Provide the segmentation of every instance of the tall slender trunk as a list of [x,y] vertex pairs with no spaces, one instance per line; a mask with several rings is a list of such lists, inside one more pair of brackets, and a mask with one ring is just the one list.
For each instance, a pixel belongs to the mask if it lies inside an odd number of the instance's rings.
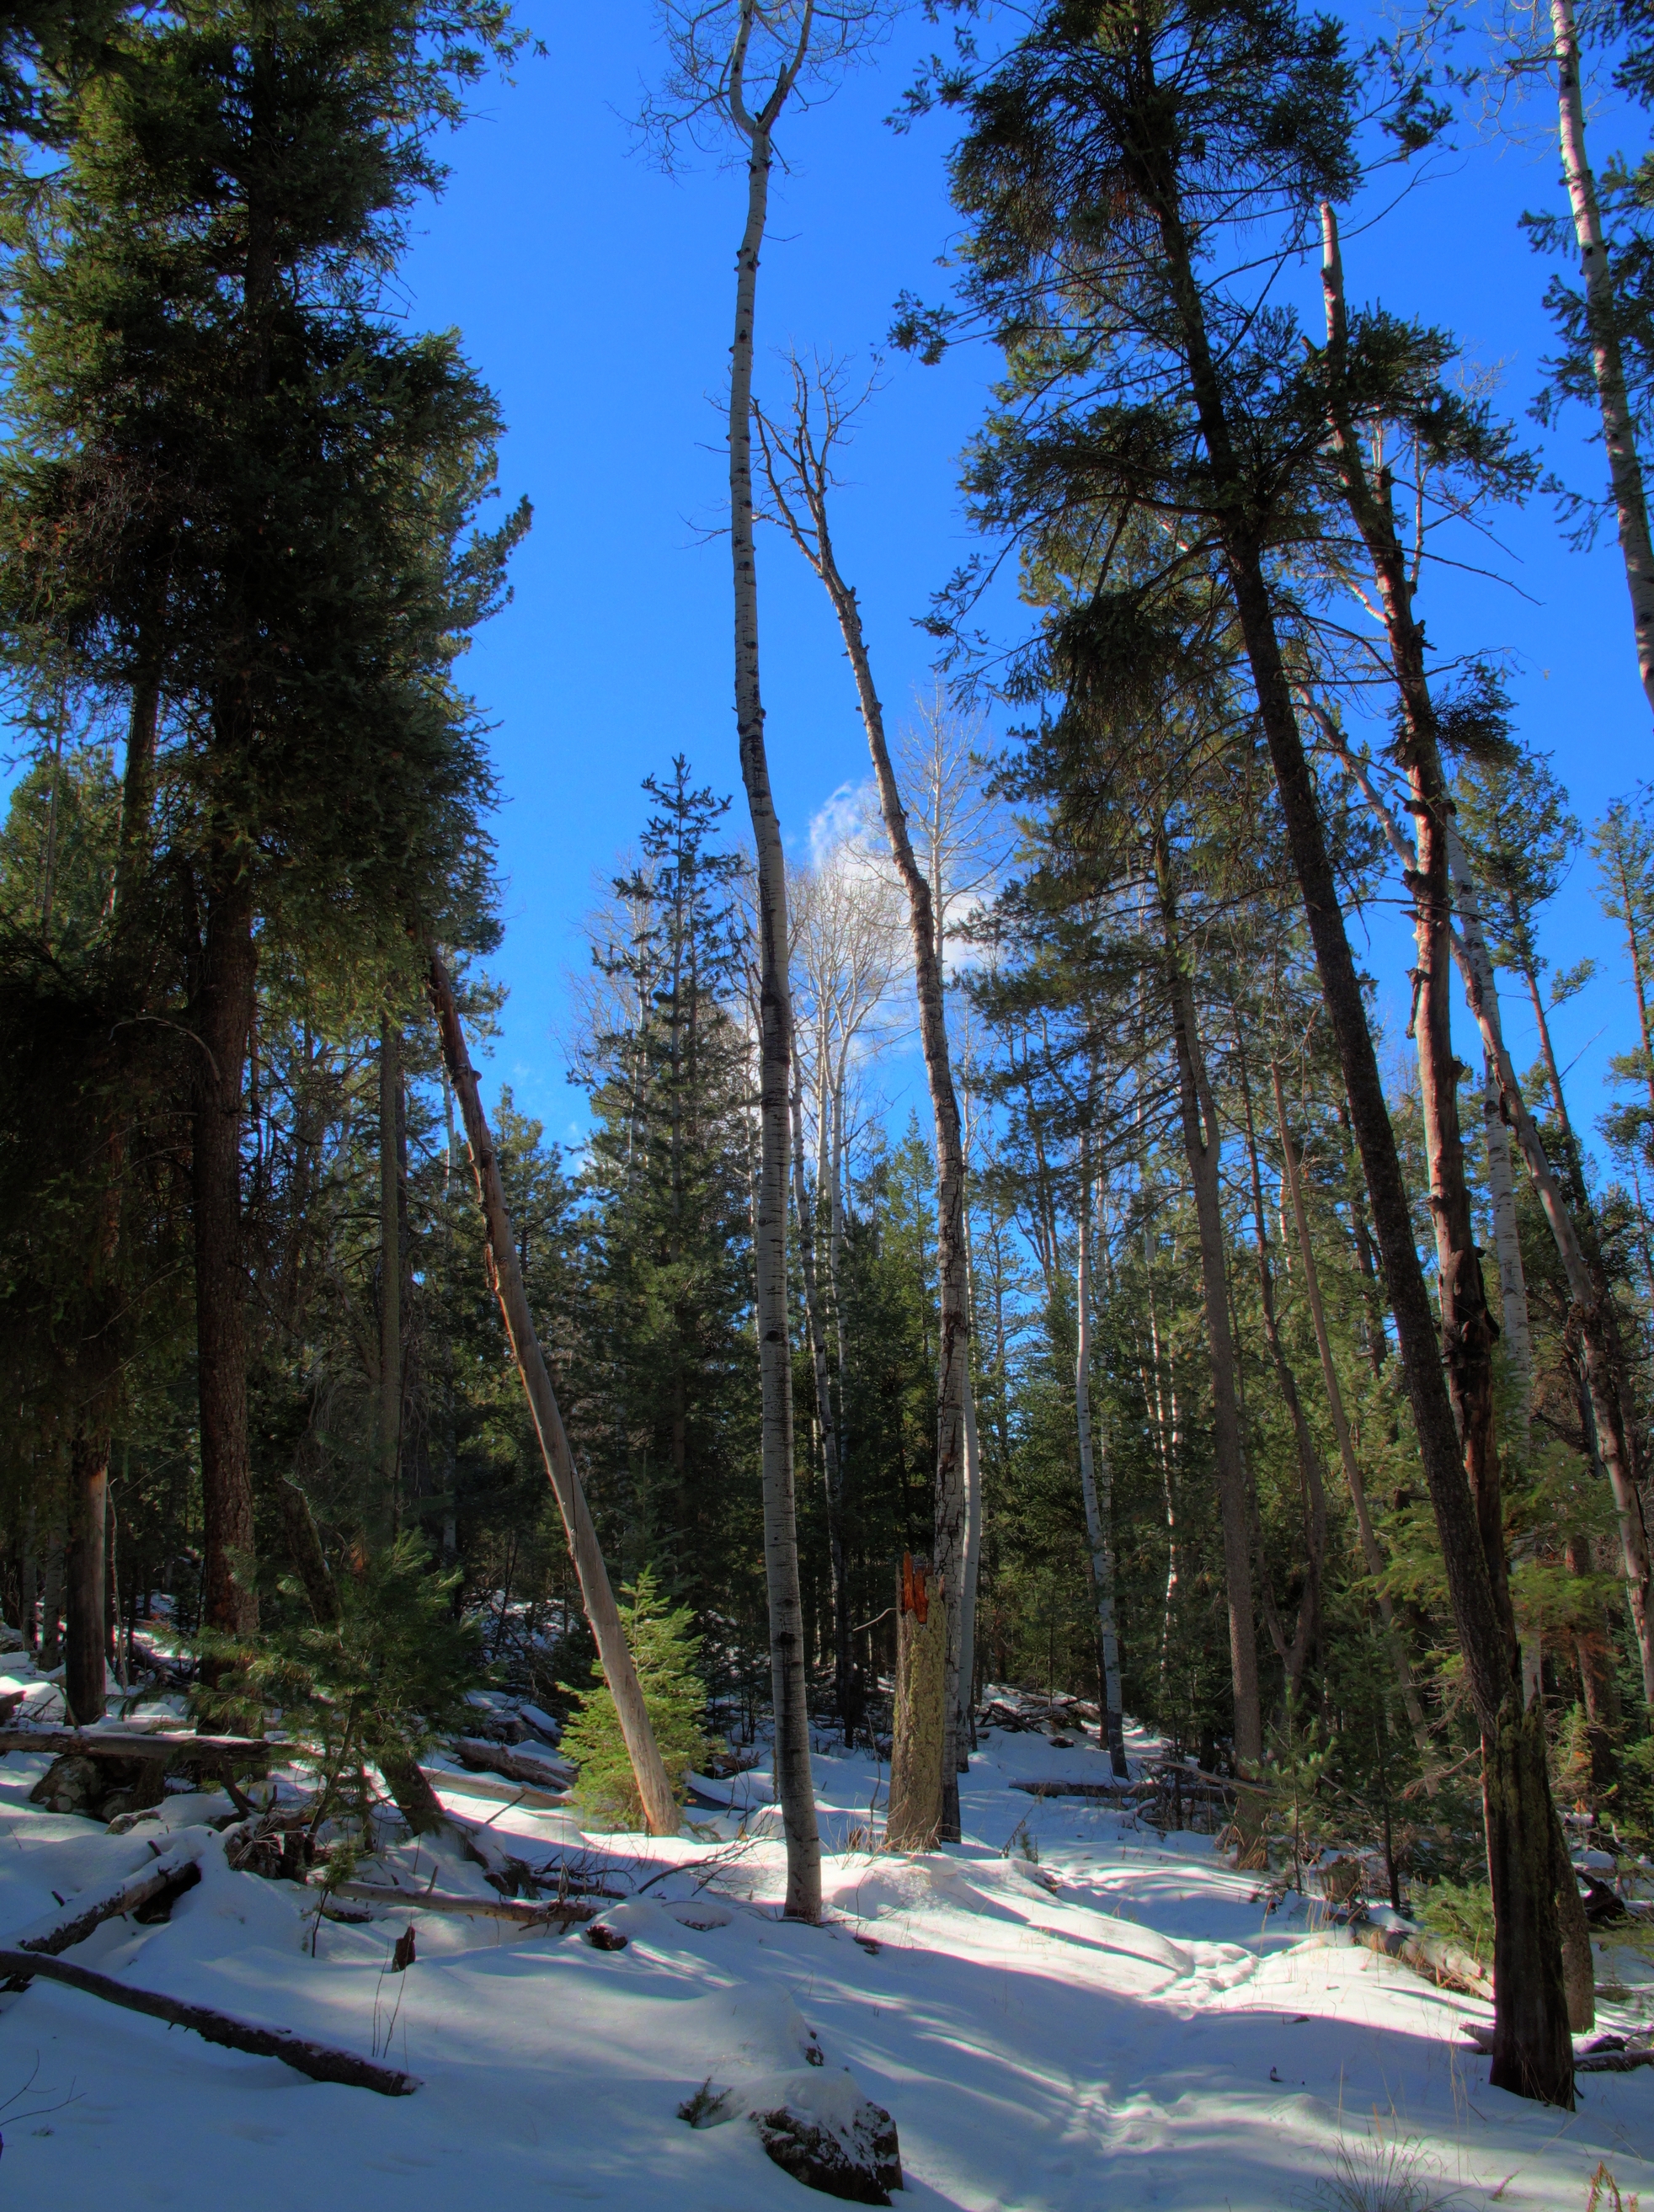
[[1164,936],[1166,982],[1171,1002],[1184,1152],[1195,1194],[1213,1418],[1213,1442],[1225,1572],[1237,1764],[1246,1773],[1256,1770],[1263,1750],[1247,1484],[1241,1437],[1219,1181],[1221,1133],[1205,1068],[1181,942],[1170,854],[1161,832],[1156,836],[1154,861]]
[[246,1285],[240,1190],[240,1152],[244,1073],[253,1013],[257,959],[251,886],[234,876],[210,887],[192,1024],[197,1045],[192,1058],[194,1100],[192,1182],[197,1312],[198,1382],[204,1525],[203,1626],[231,1637],[246,1636],[258,1626],[258,1600],[252,1573],[254,1524],[246,1397]]
[[587,1612],[650,1830],[655,1834],[673,1835],[678,1826],[678,1808],[662,1763],[587,1505],[530,1310],[493,1139],[483,1112],[476,1072],[469,1062],[459,1015],[445,965],[433,948],[429,956],[429,986],[448,1078],[459,1103],[487,1242],[488,1272],[530,1407],[544,1466],[558,1503]]
[[818,1196],[808,1188],[805,1173],[800,1087],[795,1084],[792,1098],[794,1194],[809,1346],[822,1443],[830,1561],[836,1705],[848,1746],[856,1720],[852,1689],[848,1559],[844,1524],[842,1482],[828,1352],[816,1261],[814,1212]]
[[[1502,1111],[1532,1179],[1563,1267],[1570,1298],[1569,1329],[1578,1334],[1600,1457],[1614,1498],[1627,1601],[1639,1648],[1645,1705],[1654,1710],[1654,1568],[1627,1435],[1622,1386],[1626,1361],[1609,1285],[1594,1235],[1587,1249],[1529,1109],[1503,1037],[1495,970],[1483,933],[1475,885],[1462,843],[1450,826],[1449,847],[1460,927],[1452,949],[1467,998],[1498,1081]],[[1410,859],[1404,837],[1359,758],[1350,750],[1325,713],[1312,708],[1342,763],[1360,786],[1371,810],[1406,865]],[[1566,1137],[1571,1133],[1563,1103],[1559,1116]]]
[[399,1027],[387,1009],[381,1013],[379,1062],[380,1273],[380,1277],[378,1431],[380,1475],[383,1501],[393,1527],[400,1525],[398,1479],[402,1418],[402,1289],[401,1185],[398,1129],[401,1098],[401,1042]]
[[[826,499],[827,475],[801,454],[796,483],[808,511],[808,525],[794,520],[792,534],[828,591],[852,668],[890,849],[907,897],[921,1045],[936,1133],[939,1317],[933,1571],[945,1593],[948,1629],[940,1757],[943,1774],[942,1841],[959,1840],[958,1778],[969,1740],[969,1680],[962,1680],[962,1632],[968,1609],[964,1589],[970,1569],[967,1416],[970,1320],[964,1142],[946,1030],[939,901],[916,856],[894,769],[856,597],[836,562]],[[798,434],[801,447],[807,435],[801,410]]]
[[1101,1452],[1094,1449],[1091,1394],[1092,1217],[1094,1200],[1089,1133],[1081,1133],[1077,1221],[1075,1396],[1079,1468],[1098,1627],[1103,1692],[1102,1732],[1116,1776],[1127,1775],[1118,1642],[1115,1565],[1110,1531],[1111,1468],[1105,1431],[1100,1435]]
[[1554,55],[1557,67],[1560,146],[1579,254],[1585,301],[1585,319],[1624,568],[1630,599],[1639,674],[1649,703],[1654,707],[1654,564],[1643,473],[1636,446],[1634,420],[1627,392],[1613,282],[1593,173],[1586,150],[1584,111],[1578,36],[1572,0],[1550,0]]
[[1440,759],[1438,721],[1429,687],[1425,641],[1394,517],[1388,472],[1371,481],[1343,390],[1347,326],[1335,219],[1329,205],[1323,207],[1323,283],[1327,304],[1329,434],[1347,502],[1373,568],[1402,711],[1401,757],[1412,794],[1417,864],[1406,878],[1414,897],[1419,963],[1414,978],[1414,1018],[1437,1251],[1442,1360],[1486,1576],[1487,1607],[1477,1656],[1488,1678],[1477,1701],[1484,1755],[1484,1800],[1490,1882],[1495,1904],[1495,2081],[1553,2101],[1572,2101],[1572,2051],[1562,1947],[1568,1900],[1558,1899],[1557,1820],[1550,1798],[1542,1713],[1526,1701],[1510,1592],[1494,1420],[1493,1319],[1487,1305],[1464,1166],[1450,1030],[1451,906],[1448,841],[1453,809]]
[[[1469,1694],[1482,1732],[1495,1925],[1496,2016],[1493,2081],[1496,2086],[1572,2109],[1572,2060],[1557,1923],[1550,1797],[1542,1721],[1526,1711],[1463,1461],[1359,973],[1350,948],[1311,769],[1294,712],[1252,492],[1231,435],[1225,389],[1213,355],[1171,161],[1158,152],[1145,158],[1143,181],[1154,207],[1214,505],[1219,514],[1225,562],[1281,805],[1290,862],[1298,883],[1365,1171],[1400,1345],[1420,1459],[1430,1491]],[[1146,54],[1145,85],[1154,81]]]
[[[747,219],[739,250],[728,421],[732,554],[734,590],[734,690],[741,763],[756,847],[760,959],[759,1058],[760,1160],[755,1220],[756,1305],[761,1370],[763,1492],[774,1720],[774,1774],[787,1850],[786,1915],[813,1922],[821,1917],[820,1852],[810,1758],[806,1662],[796,1530],[787,1251],[793,1017],[788,967],[789,939],[784,854],[769,783],[762,702],[751,459],[752,377],[756,287],[773,156],[770,131],[794,79],[782,76],[762,111],[742,125],[749,144]],[[751,34],[751,0],[743,0],[743,40]]]

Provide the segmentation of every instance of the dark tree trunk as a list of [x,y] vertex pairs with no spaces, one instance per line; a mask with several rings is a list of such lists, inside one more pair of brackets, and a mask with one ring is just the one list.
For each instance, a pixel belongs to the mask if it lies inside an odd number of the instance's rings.
[[88,1424],[77,1426],[70,1448],[67,1539],[64,1556],[66,1631],[64,1638],[65,1701],[71,1723],[84,1727],[102,1721],[105,1712],[106,1631],[106,1526],[109,1449],[108,1430]]

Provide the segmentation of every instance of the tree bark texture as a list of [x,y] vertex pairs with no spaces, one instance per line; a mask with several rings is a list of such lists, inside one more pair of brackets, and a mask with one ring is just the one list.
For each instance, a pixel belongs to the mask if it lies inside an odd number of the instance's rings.
[[67,1530],[64,1558],[66,1633],[64,1642],[64,1694],[69,1720],[83,1728],[102,1721],[105,1713],[107,1616],[106,1578],[106,1531],[108,1490],[109,1435],[107,1428],[86,1421],[76,1425],[70,1447]]
[[429,989],[450,1082],[459,1102],[486,1237],[490,1275],[527,1400],[545,1467],[560,1509],[582,1597],[651,1832],[672,1835],[679,1825],[679,1811],[660,1754],[596,1534],[531,1314],[492,1138],[481,1103],[476,1070],[471,1066],[451,982],[441,957],[433,949],[429,960]]
[[946,1693],[947,1607],[945,1586],[923,1561],[904,1555],[899,1579],[897,1613],[897,1669],[886,1849],[906,1851],[932,1851],[939,1841],[946,1777],[941,1760],[943,1735],[941,1707]]
[[1179,1085],[1179,1099],[1184,1153],[1195,1193],[1213,1407],[1213,1441],[1225,1570],[1237,1763],[1244,1773],[1255,1774],[1263,1750],[1248,1493],[1241,1439],[1219,1182],[1222,1135],[1204,1065],[1180,939],[1175,890],[1164,837],[1158,837],[1155,859]]
[[246,1401],[246,1277],[243,1246],[240,1171],[244,1073],[253,1014],[257,960],[252,893],[245,878],[231,878],[210,888],[192,1024],[195,1036],[192,1184],[197,1311],[198,1380],[204,1528],[203,1626],[224,1636],[245,1637],[258,1625],[258,1599],[252,1575],[254,1523]]
[[766,223],[775,121],[791,91],[805,52],[802,42],[791,69],[781,71],[763,106],[754,114],[745,108],[744,76],[756,0],[742,0],[738,40],[728,77],[730,112],[748,145],[746,222],[739,248],[728,422],[732,555],[734,606],[734,692],[741,764],[756,849],[760,964],[759,1048],[760,1159],[755,1209],[756,1306],[760,1366],[764,1548],[769,1623],[775,1793],[781,1812],[787,1855],[786,1916],[813,1922],[821,1917],[820,1850],[810,1755],[806,1659],[796,1534],[787,1247],[793,1031],[785,859],[769,776],[762,698],[751,458],[752,376],[757,278]]
[[1627,396],[1616,314],[1613,278],[1585,139],[1585,120],[1578,37],[1572,0],[1551,0],[1554,54],[1557,68],[1560,147],[1580,258],[1587,328],[1623,564],[1631,601],[1639,672],[1646,698],[1654,708],[1654,565],[1643,472],[1636,446],[1634,422]]

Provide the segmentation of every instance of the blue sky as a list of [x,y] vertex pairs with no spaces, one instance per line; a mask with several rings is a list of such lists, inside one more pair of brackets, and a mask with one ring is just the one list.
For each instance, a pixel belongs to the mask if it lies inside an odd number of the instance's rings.
[[[642,818],[641,779],[682,749],[702,779],[739,796],[730,679],[728,551],[719,537],[723,462],[719,416],[744,179],[710,165],[667,179],[636,149],[627,123],[660,62],[655,12],[646,0],[611,0],[600,9],[530,5],[526,16],[548,52],[522,60],[514,86],[489,88],[453,146],[447,196],[424,219],[406,273],[410,320],[455,327],[504,404],[503,490],[533,500],[536,527],[515,563],[515,599],[477,644],[467,678],[491,718],[507,803],[498,823],[508,933],[493,966],[512,993],[492,1065],[553,1134],[569,1139],[583,1118],[556,1040],[582,915]],[[789,343],[869,357],[903,288],[938,297],[952,219],[946,195],[946,118],[899,137],[882,122],[935,33],[910,18],[873,65],[787,128],[760,288],[761,376],[775,386],[772,348]],[[1617,550],[1608,535],[1590,556],[1567,551],[1544,499],[1497,520],[1502,581],[1440,571],[1424,602],[1437,645],[1511,651],[1520,730],[1555,763],[1586,821],[1654,769]],[[1481,141],[1470,131],[1378,222],[1345,228],[1348,294],[1456,329],[1473,361],[1501,372],[1505,407],[1520,417],[1538,383],[1549,331],[1540,303],[1548,271],[1517,228],[1522,210],[1563,204],[1542,101],[1528,145]],[[842,564],[860,589],[882,696],[897,710],[927,675],[930,646],[913,619],[972,543],[956,499],[957,456],[980,416],[993,357],[964,351],[929,371],[897,358],[853,449],[838,526]],[[772,773],[788,846],[806,852],[811,817],[867,766],[850,679],[823,594],[789,548],[770,537],[761,544],[764,673]],[[1601,978],[1558,1018],[1582,1122],[1602,1110],[1604,1056],[1632,1042],[1622,957],[1596,910],[1585,858],[1550,914],[1545,946],[1557,967],[1596,955]],[[1396,1016],[1410,939],[1378,914],[1368,958]],[[1594,490],[1602,471],[1580,420],[1545,449],[1560,472]],[[1645,143],[1641,117],[1598,122],[1592,151]],[[1534,1048],[1513,1005],[1510,1022],[1519,1065]]]

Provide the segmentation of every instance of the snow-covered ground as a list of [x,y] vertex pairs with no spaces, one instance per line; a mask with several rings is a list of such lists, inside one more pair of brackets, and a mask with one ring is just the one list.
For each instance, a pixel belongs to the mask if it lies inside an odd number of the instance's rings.
[[[1031,1798],[1015,1781],[1102,1774],[1097,1750],[994,1733],[963,1785],[964,1844],[927,1858],[881,1858],[860,1847],[878,1778],[868,1759],[818,1759],[829,1917],[819,1929],[781,1922],[781,1856],[762,1771],[722,1787],[749,1810],[690,1812],[699,1834],[668,1844],[589,1838],[630,1885],[673,1869],[605,1917],[629,1938],[622,1951],[480,1921],[416,1914],[417,1961],[404,1974],[386,1972],[391,1945],[411,1917],[317,1928],[301,1890],[233,1872],[209,1844],[204,1879],[160,1925],[110,1922],[70,1955],[140,1985],[392,2060],[423,2082],[404,2100],[322,2085],[43,1981],[0,2001],[0,2201],[69,2212],[119,2204],[250,2212],[507,2212],[583,2204],[726,2212],[823,2203],[771,2163],[745,2125],[691,2130],[678,2111],[698,2087],[799,2069],[812,2043],[897,2120],[909,2205],[1081,2212],[1150,2205],[1262,2212],[1321,2203],[1339,2161],[1400,2154],[1427,2203],[1583,2209],[1600,2160],[1625,2191],[1654,2198],[1654,2071],[1584,2076],[1575,2116],[1542,2110],[1488,2089],[1487,2064],[1455,2031],[1487,2008],[1431,1988],[1402,1966],[1319,1936],[1298,1899],[1272,1912],[1201,1836],[1156,1837],[1092,1800]],[[44,1759],[0,1759],[0,1942],[149,1860],[152,1823],[119,1837],[27,1803]],[[582,1845],[569,1814],[500,1812],[494,1830],[532,1863]],[[222,1797],[170,1798],[171,1826],[226,1809]],[[428,1854],[390,1851],[380,1875],[431,1875]],[[488,1894],[475,1866],[444,1864],[440,1886]],[[496,1808],[455,1794],[453,1808],[485,1819]]]

